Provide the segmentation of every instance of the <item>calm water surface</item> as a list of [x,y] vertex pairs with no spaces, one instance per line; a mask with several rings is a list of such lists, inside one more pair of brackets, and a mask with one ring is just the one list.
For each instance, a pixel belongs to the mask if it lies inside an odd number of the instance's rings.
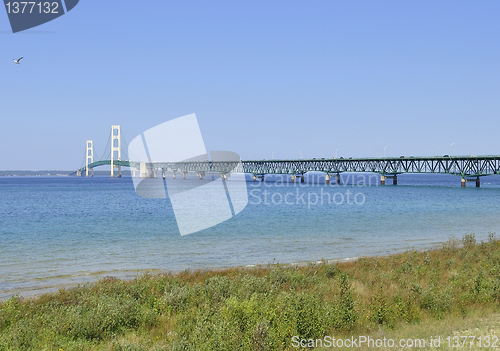
[[[324,177],[310,176],[305,184],[282,183],[279,178],[266,177],[266,183],[248,181],[249,203],[244,210],[231,219],[216,226],[194,234],[180,236],[169,199],[147,199],[136,196],[131,178],[21,177],[0,177],[0,299],[20,293],[25,296],[98,279],[103,276],[133,277],[146,270],[172,271],[245,265],[264,264],[274,261],[287,263],[327,259],[339,259],[398,252],[412,248],[424,249],[445,241],[452,235],[460,238],[467,233],[475,233],[478,240],[486,240],[490,231],[500,233],[500,176],[483,177],[481,188],[475,188],[473,183],[468,183],[466,188],[460,188],[460,177],[444,175],[399,175],[398,186],[378,186],[375,176],[366,175],[364,181],[372,186],[357,186],[364,176],[345,174],[341,186],[324,185]],[[177,180],[179,187],[195,180]],[[177,185],[169,181],[169,190]],[[287,203],[283,202],[288,192]]]

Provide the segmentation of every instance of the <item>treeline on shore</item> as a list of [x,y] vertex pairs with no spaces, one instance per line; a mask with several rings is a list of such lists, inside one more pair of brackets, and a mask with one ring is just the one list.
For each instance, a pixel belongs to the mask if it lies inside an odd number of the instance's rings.
[[0,351],[15,350],[165,350],[292,350],[292,337],[317,339],[329,335],[351,335],[369,332],[379,328],[396,329],[403,324],[419,323],[451,316],[461,319],[477,308],[492,312],[498,311],[500,296],[500,243],[492,233],[487,242],[477,243],[474,234],[468,234],[461,240],[451,239],[440,248],[422,252],[412,250],[384,257],[367,257],[352,262],[311,264],[300,266],[273,264],[248,269],[244,268],[204,271],[187,271],[177,274],[143,275],[132,281],[123,281],[109,277],[96,283],[64,290],[32,299],[14,297],[0,303]]

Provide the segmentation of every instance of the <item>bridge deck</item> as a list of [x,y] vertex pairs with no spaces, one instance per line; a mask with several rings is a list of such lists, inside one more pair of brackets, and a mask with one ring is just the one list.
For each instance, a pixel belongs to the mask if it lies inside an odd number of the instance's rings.
[[[496,174],[500,174],[500,155],[490,155],[488,156],[452,156],[424,157],[406,157],[330,159],[265,160],[247,160],[240,163],[232,162],[203,162],[197,161],[175,162],[165,162],[143,163],[143,167],[151,169],[160,169],[164,171],[201,172],[208,172],[227,173],[232,172],[247,173],[255,175],[277,174],[300,175],[309,172],[316,171],[331,174],[346,172],[369,172],[384,175],[392,175],[404,173],[433,173],[452,174],[464,177],[475,177]],[[113,161],[116,166],[140,168],[140,163],[132,161],[118,161]],[[103,160],[89,164],[89,169],[104,165],[111,165],[111,160]],[[83,167],[77,171],[83,172],[87,168]]]

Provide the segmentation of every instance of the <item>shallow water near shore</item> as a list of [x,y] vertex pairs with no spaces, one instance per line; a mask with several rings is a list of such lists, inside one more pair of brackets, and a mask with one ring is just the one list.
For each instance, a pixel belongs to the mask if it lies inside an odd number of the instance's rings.
[[[349,258],[372,255],[383,255],[411,249],[427,249],[447,240],[453,235],[460,238],[467,233],[475,233],[478,240],[486,240],[490,231],[500,233],[500,175],[481,178],[481,188],[475,188],[473,183],[468,183],[466,188],[460,188],[460,177],[446,175],[399,175],[397,186],[379,186],[378,178],[372,175],[345,175],[340,186],[324,184],[324,176],[312,175],[306,178],[306,184],[281,182],[281,177],[266,177],[266,182],[247,182],[249,203],[242,211],[229,220],[199,232],[184,236],[180,235],[169,199],[146,199],[136,195],[131,178],[23,177],[0,177],[0,299],[19,294],[26,296],[96,280],[104,276],[130,278],[149,270],[174,272],[189,269],[201,269],[262,264],[273,262],[285,263]],[[194,179],[167,181],[169,192],[199,180]]]

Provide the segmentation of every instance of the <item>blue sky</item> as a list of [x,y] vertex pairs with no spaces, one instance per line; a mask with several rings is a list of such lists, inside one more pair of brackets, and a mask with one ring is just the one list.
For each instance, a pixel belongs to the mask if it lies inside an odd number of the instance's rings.
[[[500,154],[500,2],[496,1],[186,1],[114,1],[82,0],[71,12],[51,22],[24,32],[12,34],[5,11],[0,11],[0,147],[0,170],[25,169],[51,169],[72,170],[81,166],[86,139],[93,139],[98,157],[104,150],[112,124],[120,124],[127,142],[143,131],[173,118],[196,112],[207,149],[236,151],[245,159],[280,158],[316,157],[331,157],[338,147],[338,157],[382,156],[385,145],[387,156],[416,155],[448,154],[453,141],[452,154]],[[15,65],[11,59],[25,56],[21,65]]]

